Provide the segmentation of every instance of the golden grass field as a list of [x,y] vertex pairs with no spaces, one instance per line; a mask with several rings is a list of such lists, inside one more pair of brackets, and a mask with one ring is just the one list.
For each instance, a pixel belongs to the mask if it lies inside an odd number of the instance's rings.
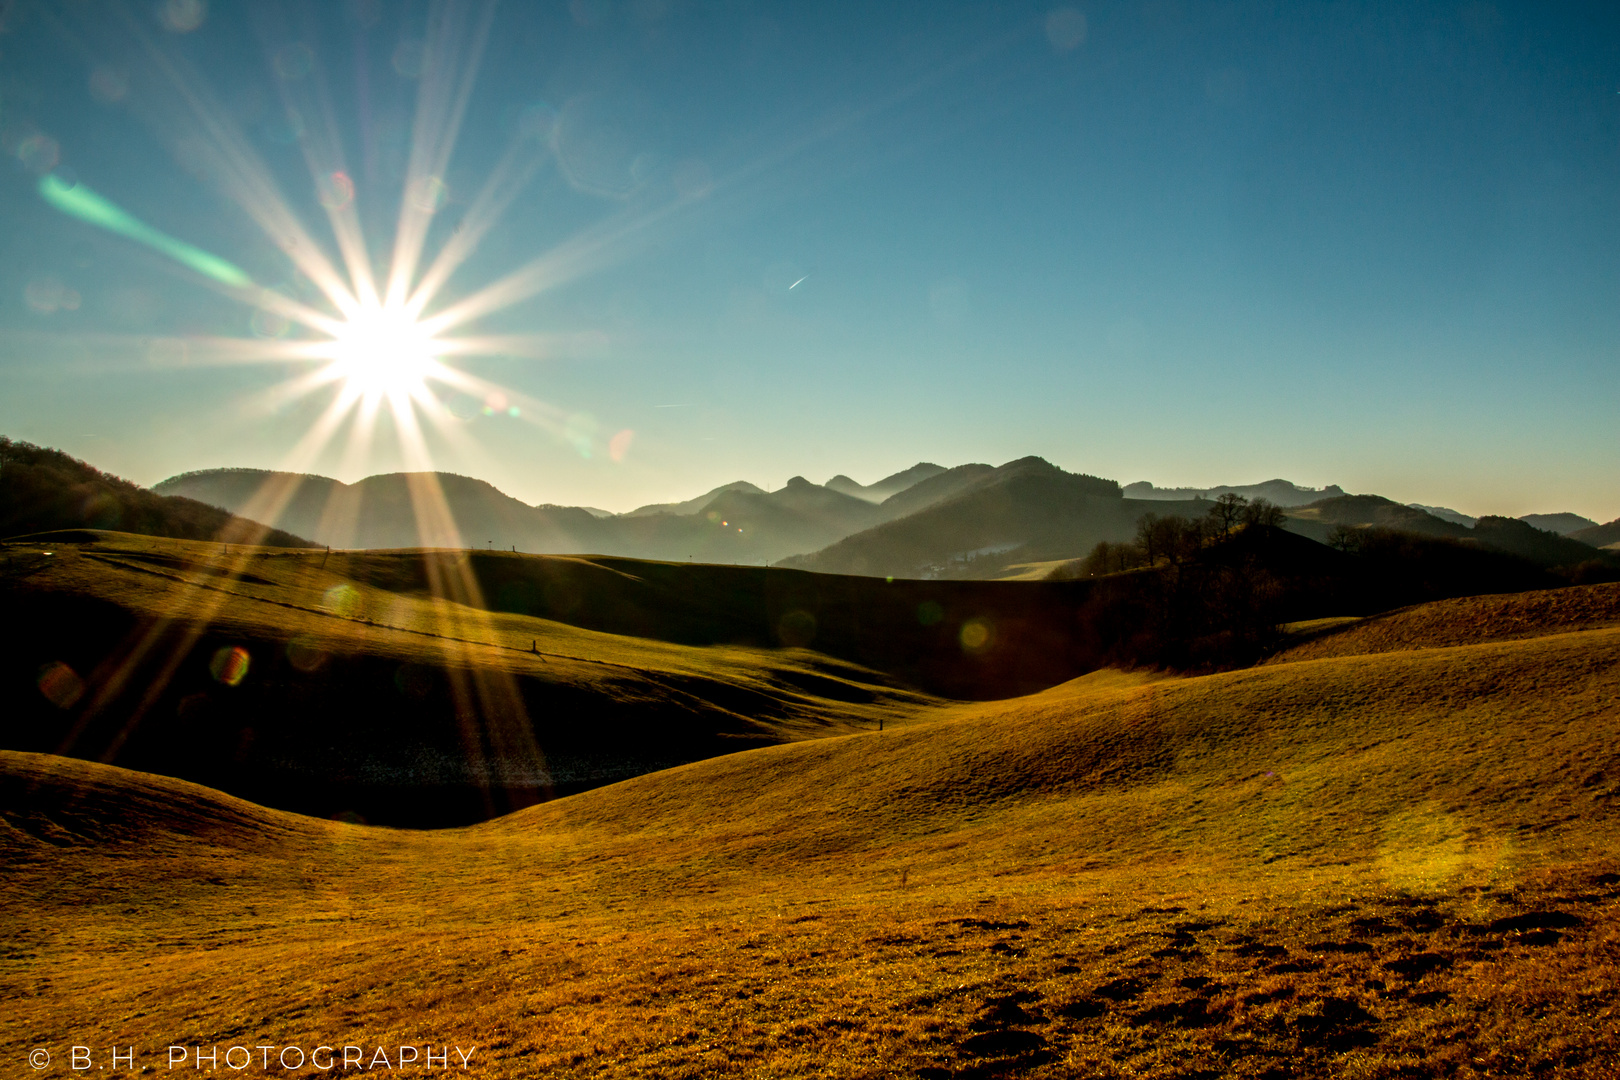
[[[404,772],[427,760],[442,782],[417,781],[415,790],[381,782],[350,794],[362,818],[418,824],[461,823],[653,768],[753,746],[901,724],[942,701],[874,668],[806,649],[729,643],[699,612],[683,611],[655,629],[723,639],[698,646],[488,609],[466,553],[354,553],[247,548],[89,531],[60,542],[5,544],[0,579],[18,639],[1,662],[8,688],[34,715],[16,714],[8,746],[67,753],[177,775],[326,816],[345,808],[342,788],[355,771]],[[528,571],[562,599],[635,587],[660,601],[657,590],[600,560],[479,553],[479,563]],[[86,686],[69,708],[55,710],[31,688],[37,670],[62,661]],[[209,663],[222,650],[241,649],[251,660],[241,685],[221,685]],[[636,622],[642,597],[620,598],[620,609],[593,613],[605,622]],[[333,775],[354,762],[341,784]],[[428,807],[412,818],[412,801]]]
[[[808,702],[822,725],[768,745],[636,777],[464,828],[404,832],[271,811],[183,781],[46,754],[0,752],[0,941],[0,1076],[170,1075],[168,1047],[251,1047],[257,1076],[260,1048],[381,1047],[397,1077],[443,1073],[400,1060],[400,1046],[470,1049],[469,1075],[485,1077],[1609,1077],[1620,1060],[1620,599],[1602,586],[1426,605],[1318,634],[1260,668],[1190,678],[1102,670],[1023,698],[966,703],[901,692],[863,705]],[[751,678],[775,664],[817,666],[808,650],[705,650],[565,629],[549,645],[585,658],[613,649],[625,664]],[[401,649],[418,647],[409,632],[357,626],[353,633]],[[276,1075],[357,1076],[355,1067],[280,1069]],[[503,663],[505,641],[478,639],[479,656]],[[91,1070],[70,1070],[72,1045],[92,1048]],[[897,721],[880,732],[862,720],[884,710]],[[475,618],[450,610],[427,631]],[[44,1070],[26,1064],[35,1048],[54,1055]],[[129,605],[168,603],[159,589]]]

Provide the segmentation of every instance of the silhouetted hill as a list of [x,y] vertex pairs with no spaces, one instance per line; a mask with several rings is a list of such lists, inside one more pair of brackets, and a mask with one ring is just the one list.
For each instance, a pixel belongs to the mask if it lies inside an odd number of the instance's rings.
[[1283,479],[1274,479],[1260,483],[1247,485],[1220,485],[1209,488],[1159,488],[1144,480],[1127,485],[1122,492],[1127,499],[1170,501],[1187,501],[1201,498],[1212,500],[1225,493],[1234,493],[1251,500],[1262,498],[1277,506],[1293,507],[1345,494],[1338,484],[1319,489],[1302,487]]
[[1317,501],[1289,511],[1286,528],[1325,543],[1335,526],[1394,529],[1423,535],[1462,538],[1469,535],[1468,527],[1452,521],[1443,520],[1423,510],[1400,504],[1376,495],[1346,495]]
[[65,529],[106,528],[147,535],[287,547],[312,547],[308,541],[189,498],[164,496],[107,473],[58,451],[0,437],[0,537]]
[[[281,472],[251,468],[220,468],[188,472],[161,481],[152,489],[159,494],[187,498],[239,513],[247,513],[250,506],[278,526],[311,538],[322,544],[330,543],[349,485],[318,475]],[[327,512],[329,507],[334,509],[329,519]]]
[[325,477],[250,469],[223,469],[184,474],[156,485],[163,492],[183,495],[250,516],[258,514],[281,526],[336,548],[463,547],[517,547],[525,551],[590,551],[603,538],[604,520],[579,507],[531,507],[502,493],[484,481],[448,473],[396,473],[369,477],[350,485]]
[[1581,541],[1533,526],[1524,520],[1493,516],[1479,518],[1472,532],[1472,539],[1485,546],[1517,555],[1541,566],[1575,566],[1588,561],[1610,561],[1612,557]]
[[722,494],[735,491],[753,494],[763,494],[764,490],[747,481],[739,481],[723,485],[695,498],[681,502],[650,504],[629,511],[623,516],[632,517],[665,514],[680,516],[701,513],[717,497]]
[[816,552],[784,560],[780,565],[824,572],[906,578],[985,578],[997,576],[1010,564],[1068,557],[1083,553],[1099,540],[1129,537],[1142,513],[1182,506],[1122,499],[1116,482],[1068,472],[1032,456],[995,468],[980,465],[964,466],[933,477],[886,501],[882,507],[887,516],[897,505],[922,500],[922,506]]
[[1522,520],[1494,516],[1480,517],[1472,528],[1438,518],[1413,506],[1403,506],[1378,496],[1356,495],[1321,501],[1289,512],[1286,528],[1325,543],[1334,540],[1337,529],[1382,530],[1421,536],[1442,537],[1474,544],[1519,557],[1541,567],[1573,568],[1585,564],[1620,569],[1612,556],[1574,538],[1538,529]]
[[1550,514],[1537,514],[1521,515],[1517,520],[1524,522],[1538,529],[1552,532],[1562,536],[1569,536],[1581,530],[1597,527],[1599,523],[1580,515],[1568,512]]
[[864,486],[844,475],[838,475],[827,481],[824,486],[832,490],[876,503],[882,502],[922,481],[945,472],[943,467],[925,462],[891,475],[868,486]]
[[1443,520],[1471,527],[1477,522],[1477,518],[1447,507],[1426,505],[1417,503],[1407,503],[1409,507],[1423,511]]
[[796,476],[776,492],[734,490],[718,494],[701,514],[624,517],[603,522],[610,534],[593,552],[677,561],[768,564],[796,552],[815,549],[879,520],[881,511],[873,504],[811,483]]
[[600,517],[586,508],[525,505],[483,481],[448,473],[396,474],[369,477],[350,485],[324,477],[249,469],[224,469],[191,473],[166,480],[158,487],[248,515],[257,514],[337,548],[465,547],[538,553],[593,553],[668,560],[766,564],[798,552],[814,550],[881,520],[884,513],[874,504],[795,478],[777,492],[767,492],[747,482],[732,483],[674,508],[703,504],[702,512],[674,513],[647,506],[625,515]]
[[1571,538],[1598,548],[1605,548],[1620,542],[1620,517],[1608,523],[1581,530],[1571,534]]
[[[1333,549],[1282,528],[1251,525],[1222,540],[1207,544],[1190,559],[1119,573],[1077,578],[1094,585],[1076,617],[1085,652],[1115,664],[1165,666],[1179,669],[1241,665],[1254,662],[1280,643],[1280,625],[1332,616],[1364,615],[1437,599],[1558,587],[1569,582],[1519,556],[1465,541],[1374,527],[1359,530],[1344,550]],[[1078,563],[1053,572],[1059,581],[1084,571]]]
[[895,520],[950,498],[996,476],[997,470],[990,465],[974,463],[955,467],[921,481],[885,500],[883,504],[883,520]]

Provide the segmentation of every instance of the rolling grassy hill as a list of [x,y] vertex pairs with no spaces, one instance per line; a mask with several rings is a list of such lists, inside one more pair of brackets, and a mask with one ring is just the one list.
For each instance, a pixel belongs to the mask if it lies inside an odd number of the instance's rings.
[[1609,583],[1585,587],[1545,589],[1506,595],[1472,596],[1438,601],[1376,615],[1349,625],[1336,621],[1335,631],[1283,650],[1267,659],[1268,663],[1475,644],[1620,626],[1620,584]]
[[1471,526],[1445,520],[1416,507],[1404,506],[1378,496],[1360,495],[1325,500],[1288,511],[1287,528],[1320,541],[1329,543],[1337,526],[1455,540],[1514,555],[1542,567],[1575,568],[1586,562],[1601,567],[1620,568],[1611,555],[1584,541],[1579,531],[1567,536],[1536,526],[1524,519],[1489,516],[1476,518]]
[[[120,1044],[160,1071],[169,1045],[374,1046],[472,1045],[478,1076],[1283,1077],[1606,1076],[1620,1053],[1620,752],[1620,628],[1569,631],[1566,615],[1500,599],[1518,639],[1335,656],[1181,680],[1101,672],[1017,700],[937,706],[903,727],[763,747],[597,788],[467,829],[407,833],[292,817],[175,780],[45,755],[0,753],[0,890],[11,949],[0,963],[0,1058],[21,1061],[30,1048]],[[1594,591],[1575,606],[1605,611],[1613,598]]]
[[[801,650],[710,642],[697,647],[596,631],[520,614],[487,611],[465,552],[425,562],[421,555],[348,555],[235,548],[85,532],[5,547],[0,590],[7,614],[0,678],[11,706],[0,720],[0,746],[67,753],[173,773],[276,805],[324,815],[347,811],[371,820],[418,825],[474,820],[546,797],[739,747],[848,730],[898,718],[928,698],[882,673]],[[552,574],[554,602],[573,579]]]
[[960,698],[1002,697],[1049,686],[1097,666],[1073,631],[1077,600],[1088,586],[1070,583],[890,582],[771,569],[467,551],[299,552],[77,531],[0,546],[0,598],[6,609],[0,689],[13,704],[0,719],[0,747],[65,753],[171,773],[273,805],[325,815],[344,811],[397,825],[464,822],[654,769],[751,746],[899,723],[944,695]]

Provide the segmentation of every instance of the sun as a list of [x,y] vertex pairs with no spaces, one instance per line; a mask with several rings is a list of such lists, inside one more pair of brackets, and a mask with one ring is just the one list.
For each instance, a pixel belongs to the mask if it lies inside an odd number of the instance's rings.
[[386,397],[393,399],[419,396],[424,390],[426,380],[438,369],[439,343],[403,306],[377,305],[359,308],[335,331],[333,339],[325,353],[333,362],[332,374],[353,394],[367,398]]

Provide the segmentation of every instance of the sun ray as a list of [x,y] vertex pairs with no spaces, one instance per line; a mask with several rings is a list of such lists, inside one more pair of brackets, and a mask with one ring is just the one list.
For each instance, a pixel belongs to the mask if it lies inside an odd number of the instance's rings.
[[[562,409],[464,371],[458,362],[485,356],[527,361],[557,358],[576,340],[568,335],[465,333],[467,325],[533,294],[621,258],[669,216],[669,207],[625,211],[553,248],[518,271],[423,317],[547,159],[550,146],[527,131],[514,136],[452,233],[432,251],[428,242],[440,189],[424,200],[416,187],[437,184],[450,164],[493,24],[494,4],[460,5],[436,0],[429,9],[426,46],[430,60],[420,77],[404,189],[385,275],[375,275],[359,213],[364,195],[350,184],[334,194],[321,187],[334,176],[347,176],[339,120],[320,64],[276,81],[282,115],[299,119],[297,145],[329,223],[336,261],[304,225],[233,114],[178,50],[154,38],[127,10],[116,27],[85,24],[85,29],[129,50],[149,72],[151,87],[131,103],[189,170],[222,191],[287,258],[321,298],[313,304],[291,294],[299,286],[264,288],[240,273],[203,283],[255,309],[252,337],[189,334],[166,341],[135,337],[117,347],[161,368],[266,364],[291,365],[286,378],[246,398],[248,409],[278,409],[308,396],[337,391],[313,425],[283,457],[282,468],[302,470],[339,445],[345,471],[362,468],[382,406],[423,452],[418,464],[429,468],[424,432],[464,455],[473,445],[465,417],[454,416],[430,385],[500,404],[498,411],[561,435],[570,418]],[[161,238],[165,253],[189,265],[208,255],[172,238]],[[268,25],[274,14],[258,18],[270,56],[286,28]],[[267,496],[258,506],[270,518],[281,499]]]
[[[357,211],[353,181],[349,174],[332,97],[326,87],[324,67],[316,63],[312,68],[307,81],[282,79],[277,83],[284,107],[300,115],[318,117],[317,122],[310,124],[299,144],[320,204],[324,209],[354,294],[361,308],[380,303],[368,251]],[[308,85],[309,92],[301,94],[297,90]]]
[[683,204],[670,204],[643,211],[626,210],[601,225],[563,241],[535,259],[423,320],[432,335],[438,336],[568,282],[611,266],[658,239],[653,227],[670,222],[690,210]]
[[263,230],[342,313],[347,314],[359,305],[356,297],[287,204],[260,157],[238,133],[226,110],[211,100],[200,77],[184,69],[181,60],[159,48],[135,19],[126,14],[124,24],[200,127],[207,138],[191,147],[220,178],[225,193]]
[[429,227],[443,197],[443,176],[455,145],[493,19],[494,4],[482,5],[463,64],[453,62],[465,31],[456,6],[440,2],[433,7],[427,44],[428,66],[421,76],[411,151],[384,305],[403,305],[409,293]]
[[446,284],[451,276],[476,249],[478,245],[540,168],[544,158],[542,150],[529,139],[520,137],[511,146],[463,217],[456,230],[423,274],[405,304],[406,309],[417,317]]
[[245,398],[244,405],[247,410],[269,413],[286,406],[338,381],[339,377],[330,364],[294,377]]
[[562,352],[564,347],[575,339],[572,335],[536,334],[488,335],[436,338],[438,355],[442,357],[459,356],[475,356],[490,357],[505,356],[529,359],[550,359]]

